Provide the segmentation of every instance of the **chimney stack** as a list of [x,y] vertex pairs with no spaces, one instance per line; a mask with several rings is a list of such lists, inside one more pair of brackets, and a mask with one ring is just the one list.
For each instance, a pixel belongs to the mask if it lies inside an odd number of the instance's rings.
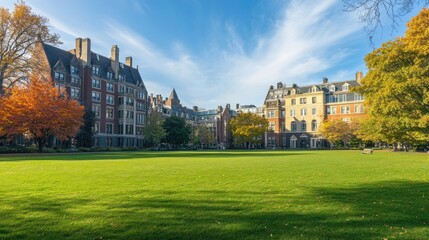
[[125,64],[131,68],[132,68],[132,58],[133,57],[129,56],[127,58],[126,56]]
[[80,59],[82,51],[82,39],[80,38],[76,38],[75,43],[76,47],[75,45],[75,54],[78,59]]
[[360,85],[361,83],[361,82],[364,76],[363,77],[363,72],[359,71],[356,73],[356,80]]
[[118,76],[119,68],[119,49],[117,45],[113,45],[111,49],[111,66],[115,73],[116,78]]
[[88,38],[86,38],[82,40],[81,51],[81,60],[85,62],[86,65],[91,65],[91,40]]

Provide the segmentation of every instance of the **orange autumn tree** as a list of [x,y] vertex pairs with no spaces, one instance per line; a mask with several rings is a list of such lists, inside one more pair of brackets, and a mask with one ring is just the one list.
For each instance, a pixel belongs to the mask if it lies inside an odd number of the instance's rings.
[[22,134],[36,142],[39,152],[41,152],[47,141],[50,136],[55,136],[58,140],[64,141],[76,135],[83,122],[83,107],[75,100],[70,100],[64,91],[60,92],[58,88],[54,87],[50,81],[46,80],[39,76],[33,75],[30,79],[30,83],[27,85],[16,86],[10,90],[7,94],[0,98],[0,136],[5,135],[10,137],[18,134]]

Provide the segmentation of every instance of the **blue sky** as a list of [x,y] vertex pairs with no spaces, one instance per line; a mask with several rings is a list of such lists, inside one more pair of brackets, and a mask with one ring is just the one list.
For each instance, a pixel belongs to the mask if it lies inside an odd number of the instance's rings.
[[[53,31],[59,33],[63,44],[58,47],[65,49],[73,49],[75,37],[89,37],[92,41],[92,50],[102,55],[110,56],[110,47],[115,44],[119,46],[121,60],[125,61],[125,56],[133,56],[133,64],[138,66],[149,93],[161,94],[166,98],[174,87],[182,103],[189,107],[196,105],[205,108],[212,108],[229,103],[234,107],[236,103],[262,105],[269,86],[281,82],[290,85],[294,83],[301,85],[321,82],[324,76],[331,81],[349,80],[354,78],[356,70],[366,71],[363,57],[372,50],[361,23],[355,14],[343,12],[341,0],[298,0],[294,1],[270,0],[113,0],[109,1],[97,0],[90,1],[80,0],[67,1],[49,0],[27,0],[33,11],[48,18]],[[403,34],[405,26],[411,15],[417,15],[419,8],[403,18],[393,35],[388,33],[378,34],[375,38],[376,47],[382,42]],[[2,6],[12,9],[14,0],[2,0]]]

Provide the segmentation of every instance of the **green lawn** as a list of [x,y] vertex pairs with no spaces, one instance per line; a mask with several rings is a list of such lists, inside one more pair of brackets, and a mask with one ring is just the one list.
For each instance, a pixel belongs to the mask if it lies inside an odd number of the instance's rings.
[[377,152],[373,155],[363,155],[358,151],[253,151],[247,152],[233,151],[199,152],[125,152],[61,155],[19,156],[13,157],[0,155],[0,239],[262,239],[429,239],[429,154]]

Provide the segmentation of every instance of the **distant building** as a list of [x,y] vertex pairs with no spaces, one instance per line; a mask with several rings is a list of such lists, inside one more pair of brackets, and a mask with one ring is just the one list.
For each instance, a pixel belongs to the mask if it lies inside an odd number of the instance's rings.
[[340,119],[348,122],[357,117],[362,117],[364,113],[363,103],[364,97],[349,90],[353,87],[358,86],[360,81],[363,77],[361,72],[358,72],[355,80],[351,80],[338,82],[329,83],[327,78],[324,78],[322,83],[313,85],[301,86],[294,84],[288,88],[282,83],[278,83],[276,88],[270,86],[263,107],[265,115],[269,122],[269,131],[266,137],[266,147],[287,148],[314,148],[325,147],[327,143],[319,133],[319,127],[325,120],[336,119]]
[[38,43],[36,47],[39,53],[36,57],[45,65],[55,84],[58,88],[66,90],[70,98],[76,99],[87,108],[92,109],[95,116],[95,123],[93,129],[95,134],[94,139],[95,146],[132,146],[143,147],[142,131],[145,125],[148,106],[147,101],[147,91],[137,67],[134,67],[132,57],[125,57],[125,63],[119,61],[119,49],[116,45],[112,45],[110,58],[91,51],[91,39],[76,38],[76,48],[68,51],[43,43]]

